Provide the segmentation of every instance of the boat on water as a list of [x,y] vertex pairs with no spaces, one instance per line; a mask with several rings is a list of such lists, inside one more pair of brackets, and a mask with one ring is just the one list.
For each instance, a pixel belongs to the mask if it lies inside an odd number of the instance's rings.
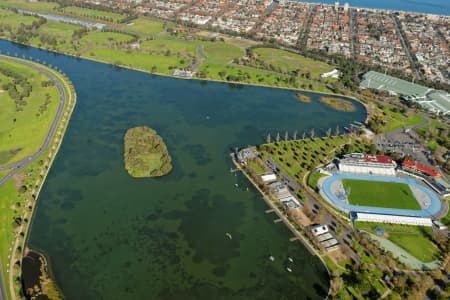
[[292,263],[293,263],[293,259],[290,257],[288,257],[288,260]]
[[270,258],[269,259],[272,261],[276,260],[275,259],[272,255],[268,257]]
[[291,270],[288,266],[286,269],[288,272],[292,272],[292,268]]
[[227,232],[226,235],[230,240],[232,239],[232,235],[231,234]]
[[235,182],[235,187],[239,187],[240,186],[236,183]]

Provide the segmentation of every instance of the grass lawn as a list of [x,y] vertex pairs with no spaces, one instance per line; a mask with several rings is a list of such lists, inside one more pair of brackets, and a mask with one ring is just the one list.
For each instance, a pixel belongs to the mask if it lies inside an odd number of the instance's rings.
[[197,56],[197,46],[186,42],[174,40],[161,40],[153,40],[142,42],[140,46],[141,50],[149,52],[153,54],[165,55],[169,49],[171,55],[179,55],[185,57],[189,56],[194,57],[192,56]]
[[101,21],[111,22],[114,23],[118,23],[126,17],[120,14],[109,12],[92,9],[73,6],[69,6],[58,9],[59,12],[69,15],[77,17],[82,17],[90,19],[95,19]]
[[26,16],[19,14],[14,13],[13,11],[8,11],[10,10],[0,8],[0,25],[10,25],[13,29],[17,29],[22,22],[25,25],[31,25],[34,21],[38,21],[38,18],[33,16]]
[[[40,82],[49,80],[49,78],[38,72],[26,66],[4,60],[0,60],[0,67],[6,69],[11,70],[20,74],[26,78],[32,87],[32,91],[29,97],[25,97],[26,105],[20,105],[23,111],[16,111],[16,104],[6,91],[1,93],[0,110],[1,111],[0,118],[0,164],[5,164],[17,161],[37,151],[42,144],[45,137],[55,116],[58,105],[58,94],[56,86],[42,87]],[[4,75],[0,75],[0,86],[9,82],[13,82],[11,78]],[[50,102],[45,106],[47,93],[50,97]]]
[[385,229],[387,234],[387,238],[397,245],[401,247],[420,260],[424,262],[429,262],[435,260],[440,251],[431,240],[432,229],[428,227],[418,226],[414,226],[395,224],[374,223],[368,222],[356,222],[356,228],[368,231],[375,234],[375,228],[377,227]]
[[49,13],[54,13],[54,9],[60,6],[59,5],[59,4],[55,2],[45,2],[41,1],[35,2],[31,2],[28,0],[2,0],[0,4],[6,7],[13,7],[20,8],[33,11]]
[[336,136],[329,138],[316,138],[312,140],[308,138],[304,140],[299,140],[266,144],[260,146],[260,150],[264,156],[270,155],[278,164],[296,180],[299,182],[308,171],[323,163],[327,158],[334,157],[335,153],[334,149],[345,144],[348,140],[348,136]]
[[239,58],[244,55],[244,51],[238,47],[223,42],[217,41],[213,42],[199,41],[199,44],[203,45],[203,53],[207,58],[217,62],[229,63],[235,58]]
[[314,189],[316,189],[317,188],[318,180],[327,175],[317,172],[313,172],[308,176],[308,180],[307,182],[310,187]]
[[113,32],[107,32],[93,31],[90,32],[80,40],[81,44],[85,47],[105,46],[110,47],[121,44],[125,44],[131,41],[133,38],[131,35]]
[[423,119],[416,115],[410,115],[406,116],[403,114],[399,112],[393,112],[388,109],[385,109],[386,114],[383,116],[383,120],[385,120],[386,124],[387,125],[383,126],[382,132],[388,132],[392,131],[406,127],[411,126],[422,123]]
[[279,68],[284,69],[288,72],[300,69],[301,72],[305,74],[309,72],[311,76],[318,79],[322,73],[331,71],[333,67],[323,62],[315,60],[293,53],[283,50],[271,48],[257,48],[252,51],[260,59],[267,63]]
[[389,240],[400,246],[414,256],[420,260],[424,262],[430,262],[435,260],[439,252],[438,248],[430,241],[428,237],[421,233],[389,233]]
[[[42,161],[48,157],[50,150],[48,149],[42,155],[23,170],[19,172],[19,178],[17,182],[13,179],[8,180],[0,190],[0,258],[4,267],[3,271],[4,277],[7,281],[5,284],[8,286],[8,278],[6,271],[6,265],[9,261],[8,256],[10,255],[12,243],[15,237],[19,233],[14,221],[16,217],[23,216],[25,211],[28,212],[28,219],[30,218],[28,205],[33,205],[31,194],[32,190],[36,188],[36,180],[41,178],[40,172]],[[40,84],[41,78],[33,73],[37,72],[25,66],[10,63],[9,67],[13,68],[18,71],[33,83],[33,90],[30,97],[32,100],[25,98],[29,103],[24,107],[24,111],[15,114],[24,116],[17,117],[16,124],[21,124],[23,130],[27,126],[31,126],[29,130],[24,130],[26,134],[30,134],[36,124],[43,126],[41,121],[35,116],[31,108],[40,103],[40,98],[37,93],[42,89],[57,89],[54,87],[43,88]],[[0,130],[2,134],[6,127],[11,127],[9,120],[12,116],[8,110],[4,110],[13,100],[4,96],[3,92],[0,103]],[[50,107],[56,106],[57,102],[57,98],[53,98],[47,109],[46,114],[50,114]],[[19,285],[14,281],[15,293],[19,294]],[[2,119],[4,111],[8,119],[7,125]],[[19,122],[19,118],[27,117],[28,115],[28,122]],[[3,138],[0,134],[0,146],[4,146],[3,142]],[[7,62],[1,59],[0,63],[3,67]],[[15,268],[15,272],[14,276],[18,276],[18,268]],[[1,81],[6,80],[4,75],[0,75]],[[16,129],[7,129],[12,133]],[[1,172],[0,176],[4,175],[7,172]],[[70,92],[63,86],[67,94]],[[48,130],[46,127],[40,130]],[[31,144],[26,146],[29,147],[34,146]],[[21,186],[24,186],[19,190],[17,189]],[[69,107],[67,102],[66,109]],[[29,139],[35,138],[31,136]],[[43,78],[47,81],[49,79]],[[9,288],[7,292],[9,295]]]
[[130,51],[110,49],[108,48],[99,48],[91,51],[85,56],[89,58],[97,59],[114,64],[137,68],[150,72],[153,66],[156,66],[156,72],[159,73],[173,75],[173,70],[169,68],[182,68],[187,66],[189,62],[186,59],[182,65],[179,58],[171,56],[150,55],[145,53]]
[[355,205],[369,206],[393,208],[408,209],[419,210],[420,207],[409,186],[403,183],[383,182],[370,181],[347,179],[343,179],[343,184],[346,190],[350,189],[349,202]]
[[238,81],[244,83],[267,85],[281,87],[291,87],[288,82],[286,77],[283,76],[274,72],[256,69],[243,66],[233,65],[228,65],[221,63],[216,63],[208,61],[204,61],[197,71],[197,77],[218,80]]
[[163,32],[165,28],[169,28],[174,27],[174,23],[168,23],[163,21],[157,20],[141,17],[130,21],[130,26],[125,24],[120,26],[121,29],[126,30],[132,31],[140,34],[149,35],[154,35]]
[[249,161],[249,167],[250,167],[259,175],[264,174],[265,172],[265,168],[259,164],[256,160],[253,160]]
[[[0,270],[3,274],[3,278],[7,280],[9,273],[6,272],[7,265],[8,261],[8,256],[10,253],[11,244],[13,240],[15,233],[13,229],[13,219],[16,214],[15,212],[14,205],[17,201],[17,197],[18,193],[13,180],[9,180],[2,188],[0,191],[0,199],[1,197],[0,206],[0,257],[2,264],[4,270]],[[7,289],[8,295],[9,293],[9,289]]]

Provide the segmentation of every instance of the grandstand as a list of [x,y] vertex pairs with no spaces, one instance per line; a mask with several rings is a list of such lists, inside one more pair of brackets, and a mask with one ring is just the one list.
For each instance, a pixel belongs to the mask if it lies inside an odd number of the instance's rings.
[[443,91],[439,91],[420,85],[377,72],[374,71],[370,71],[363,75],[363,79],[360,84],[360,88],[364,89],[366,88],[386,91],[394,95],[400,95],[404,100],[416,102],[426,109],[438,114],[442,114],[446,115],[450,113],[450,94]]
[[371,174],[382,175],[395,176],[395,172],[396,164],[389,156],[375,155],[370,155],[358,153],[346,154],[343,159],[339,160],[338,167],[339,171],[343,173]]
[[408,160],[404,160],[402,164],[402,167],[404,170],[419,174],[419,175],[423,175],[437,178],[441,177],[441,174],[436,170],[432,168],[422,164],[412,161]]
[[353,215],[353,220],[366,222],[383,223],[398,224],[418,226],[423,226],[432,227],[432,220],[429,218],[418,217],[400,216],[396,215],[378,214],[364,213],[358,212]]

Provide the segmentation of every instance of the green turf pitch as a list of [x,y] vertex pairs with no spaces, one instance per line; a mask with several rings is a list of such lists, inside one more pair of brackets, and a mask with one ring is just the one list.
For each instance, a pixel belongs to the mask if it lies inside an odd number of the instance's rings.
[[393,208],[420,210],[420,207],[409,186],[403,183],[383,182],[358,180],[344,179],[342,181],[346,192],[350,191],[349,198],[350,204],[365,206],[369,206]]

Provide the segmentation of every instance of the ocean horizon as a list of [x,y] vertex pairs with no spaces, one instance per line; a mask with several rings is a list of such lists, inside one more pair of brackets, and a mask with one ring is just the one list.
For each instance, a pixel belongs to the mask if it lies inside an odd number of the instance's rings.
[[[412,12],[445,15],[450,15],[450,1],[434,0],[380,0],[376,1],[370,0],[353,0],[343,1],[341,0],[340,3],[342,5],[347,2],[348,2],[350,6],[356,7],[360,7],[380,9],[408,11]],[[333,0],[320,0],[312,1],[296,0],[299,2],[309,2],[316,3],[333,4],[337,1]]]

